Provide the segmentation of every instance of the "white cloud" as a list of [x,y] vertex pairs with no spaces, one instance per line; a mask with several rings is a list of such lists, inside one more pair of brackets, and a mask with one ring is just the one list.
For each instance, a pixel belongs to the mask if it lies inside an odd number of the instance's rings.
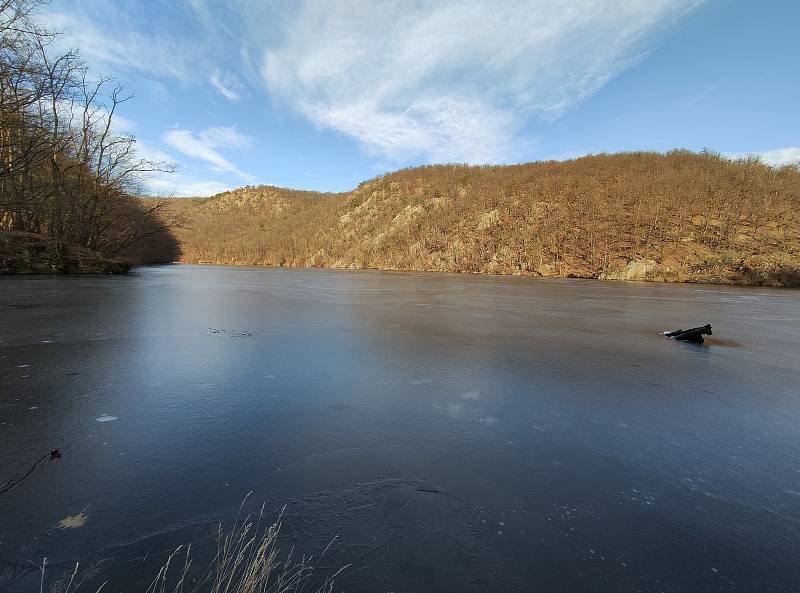
[[551,121],[600,88],[621,71],[635,63],[647,48],[646,40],[653,32],[697,5],[701,0],[596,1],[578,0],[530,0],[517,2],[478,0],[418,0],[412,3],[389,0],[344,0],[334,3],[323,0],[302,0],[284,19],[283,40],[266,51],[262,73],[269,87],[318,126],[333,129],[358,140],[371,152],[397,160],[420,155],[432,160],[497,161],[509,156],[522,123],[531,116]]
[[140,33],[132,27],[121,26],[120,22],[130,21],[130,17],[110,3],[104,3],[105,18],[116,22],[113,30],[83,14],[51,11],[46,14],[47,23],[54,29],[64,33],[63,43],[79,47],[81,53],[92,65],[101,70],[131,69],[155,75],[166,76],[186,82],[196,77],[196,70],[192,66],[192,58],[202,54],[198,42],[172,36],[159,36]]
[[242,96],[242,84],[239,78],[234,74],[230,72],[215,69],[209,77],[210,84],[225,98],[233,102],[237,102],[241,100]]
[[479,103],[452,97],[443,97],[438,99],[420,99],[401,112],[384,110],[372,100],[349,104],[321,106],[308,106],[305,113],[317,124],[344,132],[362,142],[369,151],[392,158],[399,158],[406,154],[424,154],[435,160],[482,162],[492,162],[502,159],[507,143],[511,138],[515,120],[510,112]]
[[[49,17],[99,70],[141,72],[153,87],[169,78],[188,85],[206,84],[233,103],[261,85],[315,125],[353,138],[377,158],[395,162],[421,158],[431,161],[497,162],[517,159],[523,154],[521,129],[528,122],[558,118],[643,57],[653,46],[654,34],[705,0],[416,0],[404,3],[398,0],[234,0],[224,4],[202,0],[152,0],[153,10],[166,16],[156,24],[130,4],[85,0],[57,0]],[[170,135],[173,148],[211,164],[216,169],[252,179],[219,152],[221,148],[191,131],[179,130]]]
[[208,197],[234,188],[233,186],[217,181],[207,181],[197,180],[191,177],[178,174],[152,176],[146,183],[152,193],[156,194],[183,197]]
[[245,148],[250,146],[251,142],[249,137],[241,133],[234,126],[216,127],[207,128],[196,135],[204,142],[215,147],[230,148]]
[[149,143],[137,138],[136,140],[135,147],[136,153],[139,158],[156,163],[176,164],[176,160],[174,157],[165,151]]
[[137,123],[130,119],[116,113],[112,116],[111,128],[113,133],[118,134],[132,134],[137,127]]
[[[167,151],[151,143],[136,139],[136,145],[137,157],[157,163],[164,163],[168,166],[173,166],[177,168],[175,172],[159,171],[146,173],[142,177],[143,185],[149,194],[160,195],[171,195],[183,197],[203,197],[210,196],[231,189],[235,186],[215,180],[200,179],[182,172],[181,164]],[[221,132],[220,135],[224,136],[227,132]],[[210,135],[214,135],[213,131]]]
[[725,156],[731,159],[738,159],[752,157],[758,157],[762,162],[775,167],[779,167],[792,164],[796,165],[800,165],[800,147],[787,147],[759,152],[743,153],[725,153]]
[[239,132],[233,127],[213,127],[197,132],[186,130],[169,130],[163,134],[162,139],[166,144],[187,156],[201,160],[211,165],[212,171],[233,173],[250,183],[256,180],[253,176],[243,171],[220,153],[220,149],[231,148],[243,148],[250,145],[250,139]]

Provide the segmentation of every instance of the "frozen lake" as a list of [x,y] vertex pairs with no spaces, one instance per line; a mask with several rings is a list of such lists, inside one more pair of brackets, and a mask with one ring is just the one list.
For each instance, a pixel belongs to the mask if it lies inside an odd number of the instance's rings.
[[[106,590],[144,593],[143,585],[175,544],[192,542],[201,556],[211,545],[217,521],[231,519],[247,491],[274,516],[286,505],[282,547],[316,553],[338,535],[318,574],[351,564],[337,581],[337,592],[688,591],[783,592],[800,590],[800,292],[788,290],[424,274],[188,266],[140,268],[130,277],[0,278],[0,483],[26,471],[45,452],[60,447],[64,458],[47,463],[0,499],[0,592],[38,591],[37,563],[45,556],[55,577],[80,559],[90,585],[110,579]],[[715,333],[702,347],[666,339],[658,331],[712,323]]]

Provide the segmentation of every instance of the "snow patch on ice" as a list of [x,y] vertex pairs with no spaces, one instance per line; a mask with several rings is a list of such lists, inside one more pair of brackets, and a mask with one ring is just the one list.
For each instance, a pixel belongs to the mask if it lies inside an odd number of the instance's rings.
[[445,414],[453,418],[459,418],[465,406],[463,403],[450,403],[444,406],[437,405],[433,406],[438,409],[443,410]]
[[88,517],[82,512],[78,514],[73,516],[68,516],[63,519],[59,522],[57,526],[61,529],[70,529],[83,527],[88,519]]
[[482,398],[482,396],[479,390],[472,390],[467,392],[460,395],[461,398],[471,400],[478,400]]

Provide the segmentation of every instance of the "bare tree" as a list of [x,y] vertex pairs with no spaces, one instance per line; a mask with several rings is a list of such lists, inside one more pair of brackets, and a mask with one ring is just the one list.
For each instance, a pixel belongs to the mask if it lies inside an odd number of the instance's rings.
[[39,25],[35,17],[44,0],[0,0],[0,228],[38,233],[98,250],[109,255],[117,255],[138,242],[165,232],[174,221],[166,214],[165,199],[146,205],[136,198],[142,191],[142,175],[154,172],[170,172],[175,168],[168,163],[150,161],[137,156],[135,137],[115,131],[114,118],[119,108],[134,97],[110,77],[92,78],[77,50],[56,51],[54,41],[57,35]]

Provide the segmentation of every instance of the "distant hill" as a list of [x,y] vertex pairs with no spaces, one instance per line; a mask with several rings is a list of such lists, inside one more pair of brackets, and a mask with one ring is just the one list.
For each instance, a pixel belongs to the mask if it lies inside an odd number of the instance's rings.
[[800,170],[792,166],[777,170],[754,160],[730,161],[715,154],[677,151],[666,153],[627,153],[507,166],[440,165],[406,169],[367,181],[349,193],[331,194],[290,190],[267,186],[242,188],[206,199],[176,200],[172,207],[185,218],[185,228],[175,230],[182,245],[182,262],[231,264],[436,271],[544,276],[779,285],[800,285]]

